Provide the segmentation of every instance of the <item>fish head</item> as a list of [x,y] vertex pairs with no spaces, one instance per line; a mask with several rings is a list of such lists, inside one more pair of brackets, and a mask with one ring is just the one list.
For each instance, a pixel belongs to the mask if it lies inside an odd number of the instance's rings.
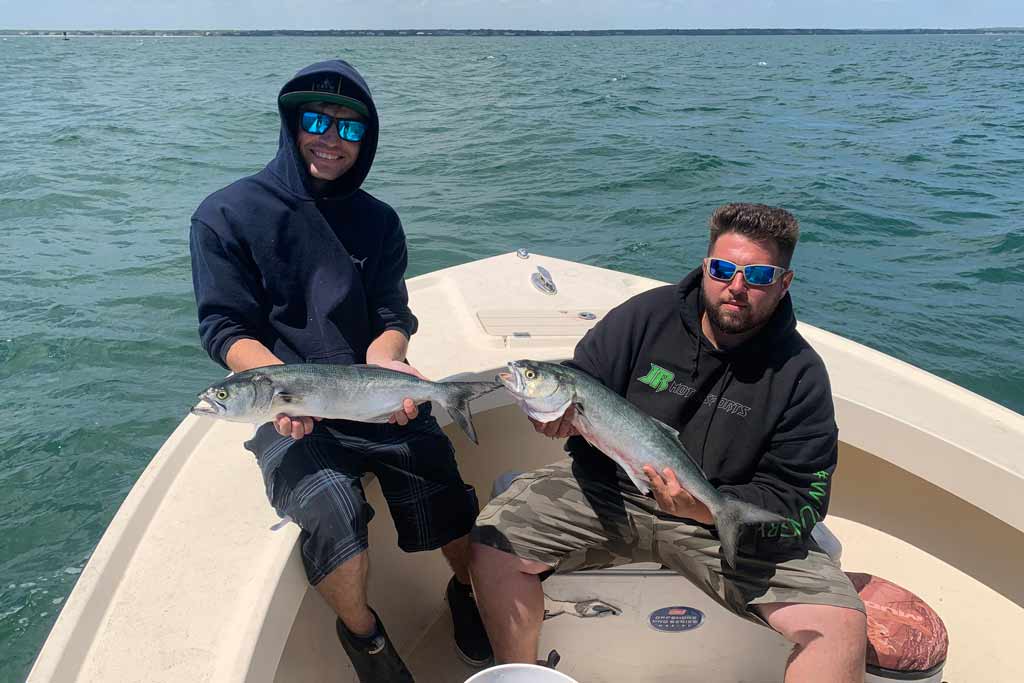
[[273,397],[272,381],[264,375],[245,373],[239,373],[212,385],[199,394],[197,404],[190,410],[192,414],[239,422],[261,422],[271,418],[265,416]]
[[497,378],[514,397],[531,409],[527,412],[546,413],[562,410],[573,400],[574,388],[570,375],[559,364],[528,360],[521,360],[508,362],[508,372],[498,374]]

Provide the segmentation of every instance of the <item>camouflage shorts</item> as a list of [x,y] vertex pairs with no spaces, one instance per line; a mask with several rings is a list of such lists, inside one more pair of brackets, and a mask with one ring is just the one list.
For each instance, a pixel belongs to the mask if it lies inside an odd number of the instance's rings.
[[832,605],[865,611],[854,587],[836,563],[811,541],[765,551],[761,543],[754,554],[749,543],[743,544],[734,570],[722,561],[718,541],[711,529],[660,513],[654,499],[615,482],[591,476],[583,465],[567,459],[517,477],[507,490],[491,501],[478,516],[472,540],[552,567],[556,573],[613,566],[633,562],[657,562],[681,574],[733,613],[760,624],[766,623],[749,608],[758,604],[789,603]]

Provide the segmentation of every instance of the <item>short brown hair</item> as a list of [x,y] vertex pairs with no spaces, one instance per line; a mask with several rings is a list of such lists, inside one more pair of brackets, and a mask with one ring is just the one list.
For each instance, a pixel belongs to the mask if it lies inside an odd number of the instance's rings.
[[732,203],[721,206],[715,210],[710,219],[710,235],[709,250],[723,234],[736,233],[758,242],[771,242],[776,246],[783,261],[780,265],[788,268],[799,237],[799,225],[795,217],[784,209],[761,204],[739,203]]

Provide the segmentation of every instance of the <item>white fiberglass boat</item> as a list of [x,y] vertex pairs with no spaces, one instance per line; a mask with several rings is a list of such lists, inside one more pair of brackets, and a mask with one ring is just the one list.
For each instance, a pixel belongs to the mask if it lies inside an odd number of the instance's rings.
[[[297,548],[298,529],[291,523],[272,531],[279,520],[268,503],[254,457],[241,446],[253,427],[188,415],[165,443],[129,494],[90,559],[32,669],[28,681],[280,683],[356,680],[334,633],[333,615],[306,580]],[[1019,651],[1024,622],[1024,417],[917,368],[803,323],[799,330],[824,359],[831,376],[842,447],[827,526],[843,543],[843,570],[878,575],[912,591],[935,609],[949,631],[949,648],[943,671],[925,679],[962,683],[1024,682],[1024,660]],[[544,584],[552,618],[545,622],[540,651],[559,650],[559,670],[583,683],[607,681],[780,681],[790,647],[779,635],[730,615],[680,577],[651,564],[555,576]],[[558,360],[570,357],[578,339],[610,307],[661,282],[522,252],[478,261],[417,277],[407,283],[422,332],[414,337],[409,360],[432,379],[464,374],[490,379],[512,359]],[[365,492],[379,514],[371,526],[371,601],[419,682],[459,683],[475,673],[455,658],[443,592],[450,571],[439,553],[407,555],[399,551],[378,486],[368,479]],[[481,445],[475,447],[454,424],[444,426],[456,447],[460,469],[484,503],[501,473],[534,468],[564,456],[561,443],[538,436],[504,391],[487,395],[472,405]],[[683,605],[704,614],[699,628],[664,632],[651,627],[654,612]],[[576,607],[593,599],[616,609],[588,611],[602,618],[581,618]]]

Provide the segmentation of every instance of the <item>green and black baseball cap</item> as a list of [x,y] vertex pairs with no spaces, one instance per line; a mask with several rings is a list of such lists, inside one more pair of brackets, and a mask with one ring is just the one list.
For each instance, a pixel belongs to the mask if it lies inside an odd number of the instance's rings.
[[369,108],[358,96],[362,94],[361,90],[354,84],[347,81],[338,74],[334,73],[315,73],[295,81],[289,85],[295,88],[279,95],[279,103],[282,108],[292,109],[309,102],[327,102],[347,107],[366,117],[370,117]]

